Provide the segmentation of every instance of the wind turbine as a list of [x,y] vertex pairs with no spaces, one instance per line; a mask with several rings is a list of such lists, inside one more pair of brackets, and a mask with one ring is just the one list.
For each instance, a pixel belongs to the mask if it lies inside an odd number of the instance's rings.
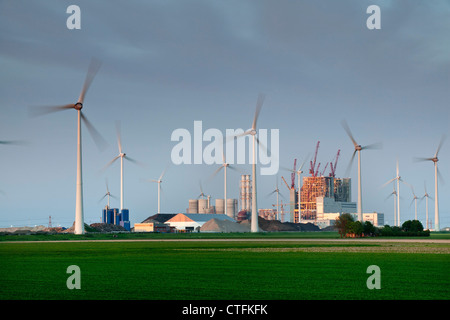
[[[213,173],[212,178],[215,177],[222,168],[224,169],[224,211],[225,215],[228,215],[227,210],[227,168],[234,170],[236,170],[235,168],[226,162],[224,151],[225,151],[223,147],[222,157],[223,161],[223,162],[217,170]],[[233,216],[229,216],[234,219],[235,217]]]
[[[165,169],[164,169],[160,176],[158,180],[156,180],[154,179],[149,181],[153,182],[158,183],[158,214],[161,213],[160,208],[160,203],[161,187],[162,179],[165,174],[167,168]],[[203,192],[202,193],[203,195]]]
[[397,217],[397,192],[395,188],[395,184],[393,184],[393,191],[386,199],[386,200],[392,196],[393,194],[394,196],[394,225],[398,224],[396,223]]
[[278,185],[278,177],[277,175],[276,185],[276,189],[272,191],[272,192],[267,195],[267,197],[268,197],[275,193],[277,194],[277,220],[280,220],[279,213],[279,198],[280,194],[283,198],[283,195],[279,193],[281,192],[280,191]]
[[308,159],[310,155],[308,155],[300,166],[297,171],[287,168],[283,168],[293,173],[297,173],[298,179],[298,213],[299,211],[298,217],[298,221],[300,224],[301,218],[301,174],[303,173],[302,169],[306,161],[306,159]]
[[414,201],[415,203],[415,219],[416,221],[418,217],[417,216],[417,201],[418,197],[415,194],[413,186],[407,183],[409,185],[410,185],[413,195],[413,198],[410,204],[410,207]]
[[120,190],[120,210],[122,211],[124,208],[124,159],[125,159],[136,164],[141,165],[139,162],[129,157],[123,152],[122,147],[120,130],[120,126],[118,122],[116,122],[116,129],[118,146],[119,154],[115,157],[108,163],[107,163],[103,169],[104,170],[114,163],[116,160],[120,158],[121,167],[120,174],[121,179]]
[[253,160],[252,167],[252,173],[253,177],[252,182],[252,201],[251,222],[251,232],[259,232],[258,219],[257,199],[256,184],[256,143],[264,148],[264,147],[256,136],[257,132],[256,127],[257,129],[257,122],[258,118],[262,105],[264,101],[264,95],[260,94],[257,101],[256,109],[251,129],[250,129],[236,137],[241,137],[247,135],[251,135],[252,137]]
[[95,142],[97,143],[97,146],[106,145],[105,141],[88,120],[81,110],[83,106],[85,96],[94,78],[100,67],[100,63],[96,60],[91,60],[91,61],[80,96],[75,104],[74,103],[59,106],[41,107],[38,109],[31,110],[32,115],[36,116],[59,111],[74,109],[77,111],[77,167],[76,190],[75,220],[74,231],[75,234],[84,234],[84,224],[83,201],[82,170],[82,150],[81,127],[81,120],[83,120]]
[[358,215],[358,220],[363,222],[362,209],[362,194],[361,161],[361,151],[367,149],[380,149],[380,143],[370,144],[372,145],[363,146],[359,145],[354,138],[346,121],[342,121],[342,125],[352,142],[355,148],[348,168],[350,168],[353,162],[356,152],[358,153],[358,205],[357,209]]
[[438,192],[438,174],[440,177],[440,173],[437,166],[437,162],[439,161],[438,156],[438,154],[443,143],[445,139],[445,135],[443,135],[436,151],[433,157],[431,158],[417,158],[418,161],[431,161],[434,163],[435,171],[435,231],[439,231],[440,227],[439,226],[439,211]]
[[428,198],[434,199],[427,193],[426,185],[424,181],[424,187],[425,193],[423,197],[420,199],[426,198],[426,225],[427,229],[429,229],[428,226]]
[[383,187],[387,185],[392,182],[396,181],[397,183],[397,217],[395,225],[398,226],[400,226],[400,189],[399,187],[401,182],[406,184],[402,179],[400,175],[399,174],[399,166],[398,161],[397,159],[396,170],[396,177],[395,177],[384,184]]
[[106,179],[105,184],[106,182],[106,192],[104,196],[99,200],[99,202],[103,200],[106,197],[108,197],[108,200],[107,207],[110,208],[110,197],[117,198],[111,194],[108,187],[108,183]]

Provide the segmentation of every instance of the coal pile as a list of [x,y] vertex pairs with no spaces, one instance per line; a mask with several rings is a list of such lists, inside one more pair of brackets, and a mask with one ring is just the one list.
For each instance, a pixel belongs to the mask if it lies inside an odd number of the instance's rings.
[[[311,223],[300,223],[282,222],[278,220],[267,220],[261,217],[258,217],[258,221],[259,227],[262,231],[271,232],[281,232],[292,231],[296,232],[303,231],[322,231],[319,227]],[[250,220],[245,220],[240,223],[246,223],[250,224]]]

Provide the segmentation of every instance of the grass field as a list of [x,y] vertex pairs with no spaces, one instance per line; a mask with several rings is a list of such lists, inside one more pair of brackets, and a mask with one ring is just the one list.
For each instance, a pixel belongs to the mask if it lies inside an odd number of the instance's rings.
[[[223,300],[250,300],[361,299],[393,299],[450,300],[450,244],[430,243],[412,243],[341,241],[332,241],[336,235],[329,233],[330,241],[293,241],[292,235],[285,240],[270,241],[270,236],[263,241],[252,240],[216,241],[133,241],[0,243],[0,299],[42,299],[46,300],[83,299],[107,300],[111,299],[188,300],[206,299]],[[81,271],[81,290],[69,290],[65,284],[69,275],[66,271],[69,265],[78,265]],[[378,265],[381,271],[381,290],[369,290],[365,284],[369,275],[366,271],[369,265]]]

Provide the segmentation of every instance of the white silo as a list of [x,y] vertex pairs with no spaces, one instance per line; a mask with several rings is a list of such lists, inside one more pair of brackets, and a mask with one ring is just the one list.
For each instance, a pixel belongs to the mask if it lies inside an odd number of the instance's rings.
[[207,199],[199,199],[198,202],[198,213],[207,213],[208,211],[208,203]]
[[224,214],[224,199],[216,199],[215,206],[217,215],[218,214]]
[[227,199],[227,216],[231,217],[231,218],[235,219],[236,213],[236,209],[237,199]]
[[189,213],[198,213],[198,200],[196,199],[192,199],[194,200],[189,200],[189,210],[188,208]]

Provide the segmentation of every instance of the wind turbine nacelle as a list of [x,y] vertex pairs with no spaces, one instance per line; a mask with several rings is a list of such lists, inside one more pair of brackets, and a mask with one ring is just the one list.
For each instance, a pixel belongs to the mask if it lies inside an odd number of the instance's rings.
[[77,110],[81,110],[83,106],[84,105],[80,102],[77,102],[74,106],[75,109]]

